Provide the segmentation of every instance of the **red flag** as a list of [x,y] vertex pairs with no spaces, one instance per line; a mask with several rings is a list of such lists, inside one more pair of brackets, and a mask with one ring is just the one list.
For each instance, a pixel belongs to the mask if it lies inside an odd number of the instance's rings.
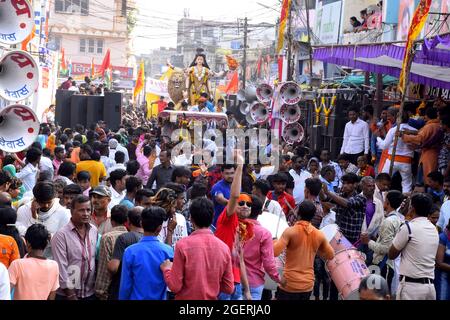
[[260,76],[261,74],[262,60],[263,60],[262,56],[260,56],[257,63],[257,76]]
[[111,69],[111,62],[110,53],[110,49],[108,49],[105,56],[99,71],[98,72],[99,75],[100,73],[103,78],[107,69]]
[[236,93],[238,90],[239,81],[238,77],[238,73],[236,72],[235,71],[231,80],[224,91],[228,94]]

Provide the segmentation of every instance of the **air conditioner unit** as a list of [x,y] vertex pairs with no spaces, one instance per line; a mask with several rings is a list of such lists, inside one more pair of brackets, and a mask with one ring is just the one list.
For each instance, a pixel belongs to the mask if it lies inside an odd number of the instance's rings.
[[66,10],[67,13],[81,13],[81,7],[77,5],[71,5],[67,7]]

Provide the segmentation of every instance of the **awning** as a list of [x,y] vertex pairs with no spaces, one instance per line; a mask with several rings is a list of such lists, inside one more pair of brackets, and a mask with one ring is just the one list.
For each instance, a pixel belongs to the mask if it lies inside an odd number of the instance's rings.
[[[353,44],[355,45],[318,47],[314,48],[314,59],[343,66],[360,69],[370,72],[379,73],[392,76],[398,78],[400,74],[405,50],[404,44],[371,44],[363,45]],[[411,69],[410,80],[415,83],[422,84],[445,89],[450,89],[450,34],[440,37],[435,37],[422,43],[422,49],[417,51]]]

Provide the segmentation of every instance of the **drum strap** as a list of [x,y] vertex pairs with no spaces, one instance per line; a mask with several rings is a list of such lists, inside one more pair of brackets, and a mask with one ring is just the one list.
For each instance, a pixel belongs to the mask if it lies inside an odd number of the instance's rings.
[[409,233],[408,238],[408,243],[411,239],[411,235],[412,233],[411,228],[408,221],[406,221],[404,222],[408,229],[408,235]]

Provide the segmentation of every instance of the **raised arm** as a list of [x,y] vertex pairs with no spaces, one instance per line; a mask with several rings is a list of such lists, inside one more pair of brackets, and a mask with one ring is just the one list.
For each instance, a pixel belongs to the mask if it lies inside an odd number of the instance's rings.
[[227,216],[231,216],[234,212],[236,208],[237,204],[237,201],[240,195],[241,190],[242,176],[243,166],[244,160],[242,156],[242,152],[238,149],[237,158],[238,163],[233,182],[232,182],[230,194],[230,199],[228,200],[227,209]]

